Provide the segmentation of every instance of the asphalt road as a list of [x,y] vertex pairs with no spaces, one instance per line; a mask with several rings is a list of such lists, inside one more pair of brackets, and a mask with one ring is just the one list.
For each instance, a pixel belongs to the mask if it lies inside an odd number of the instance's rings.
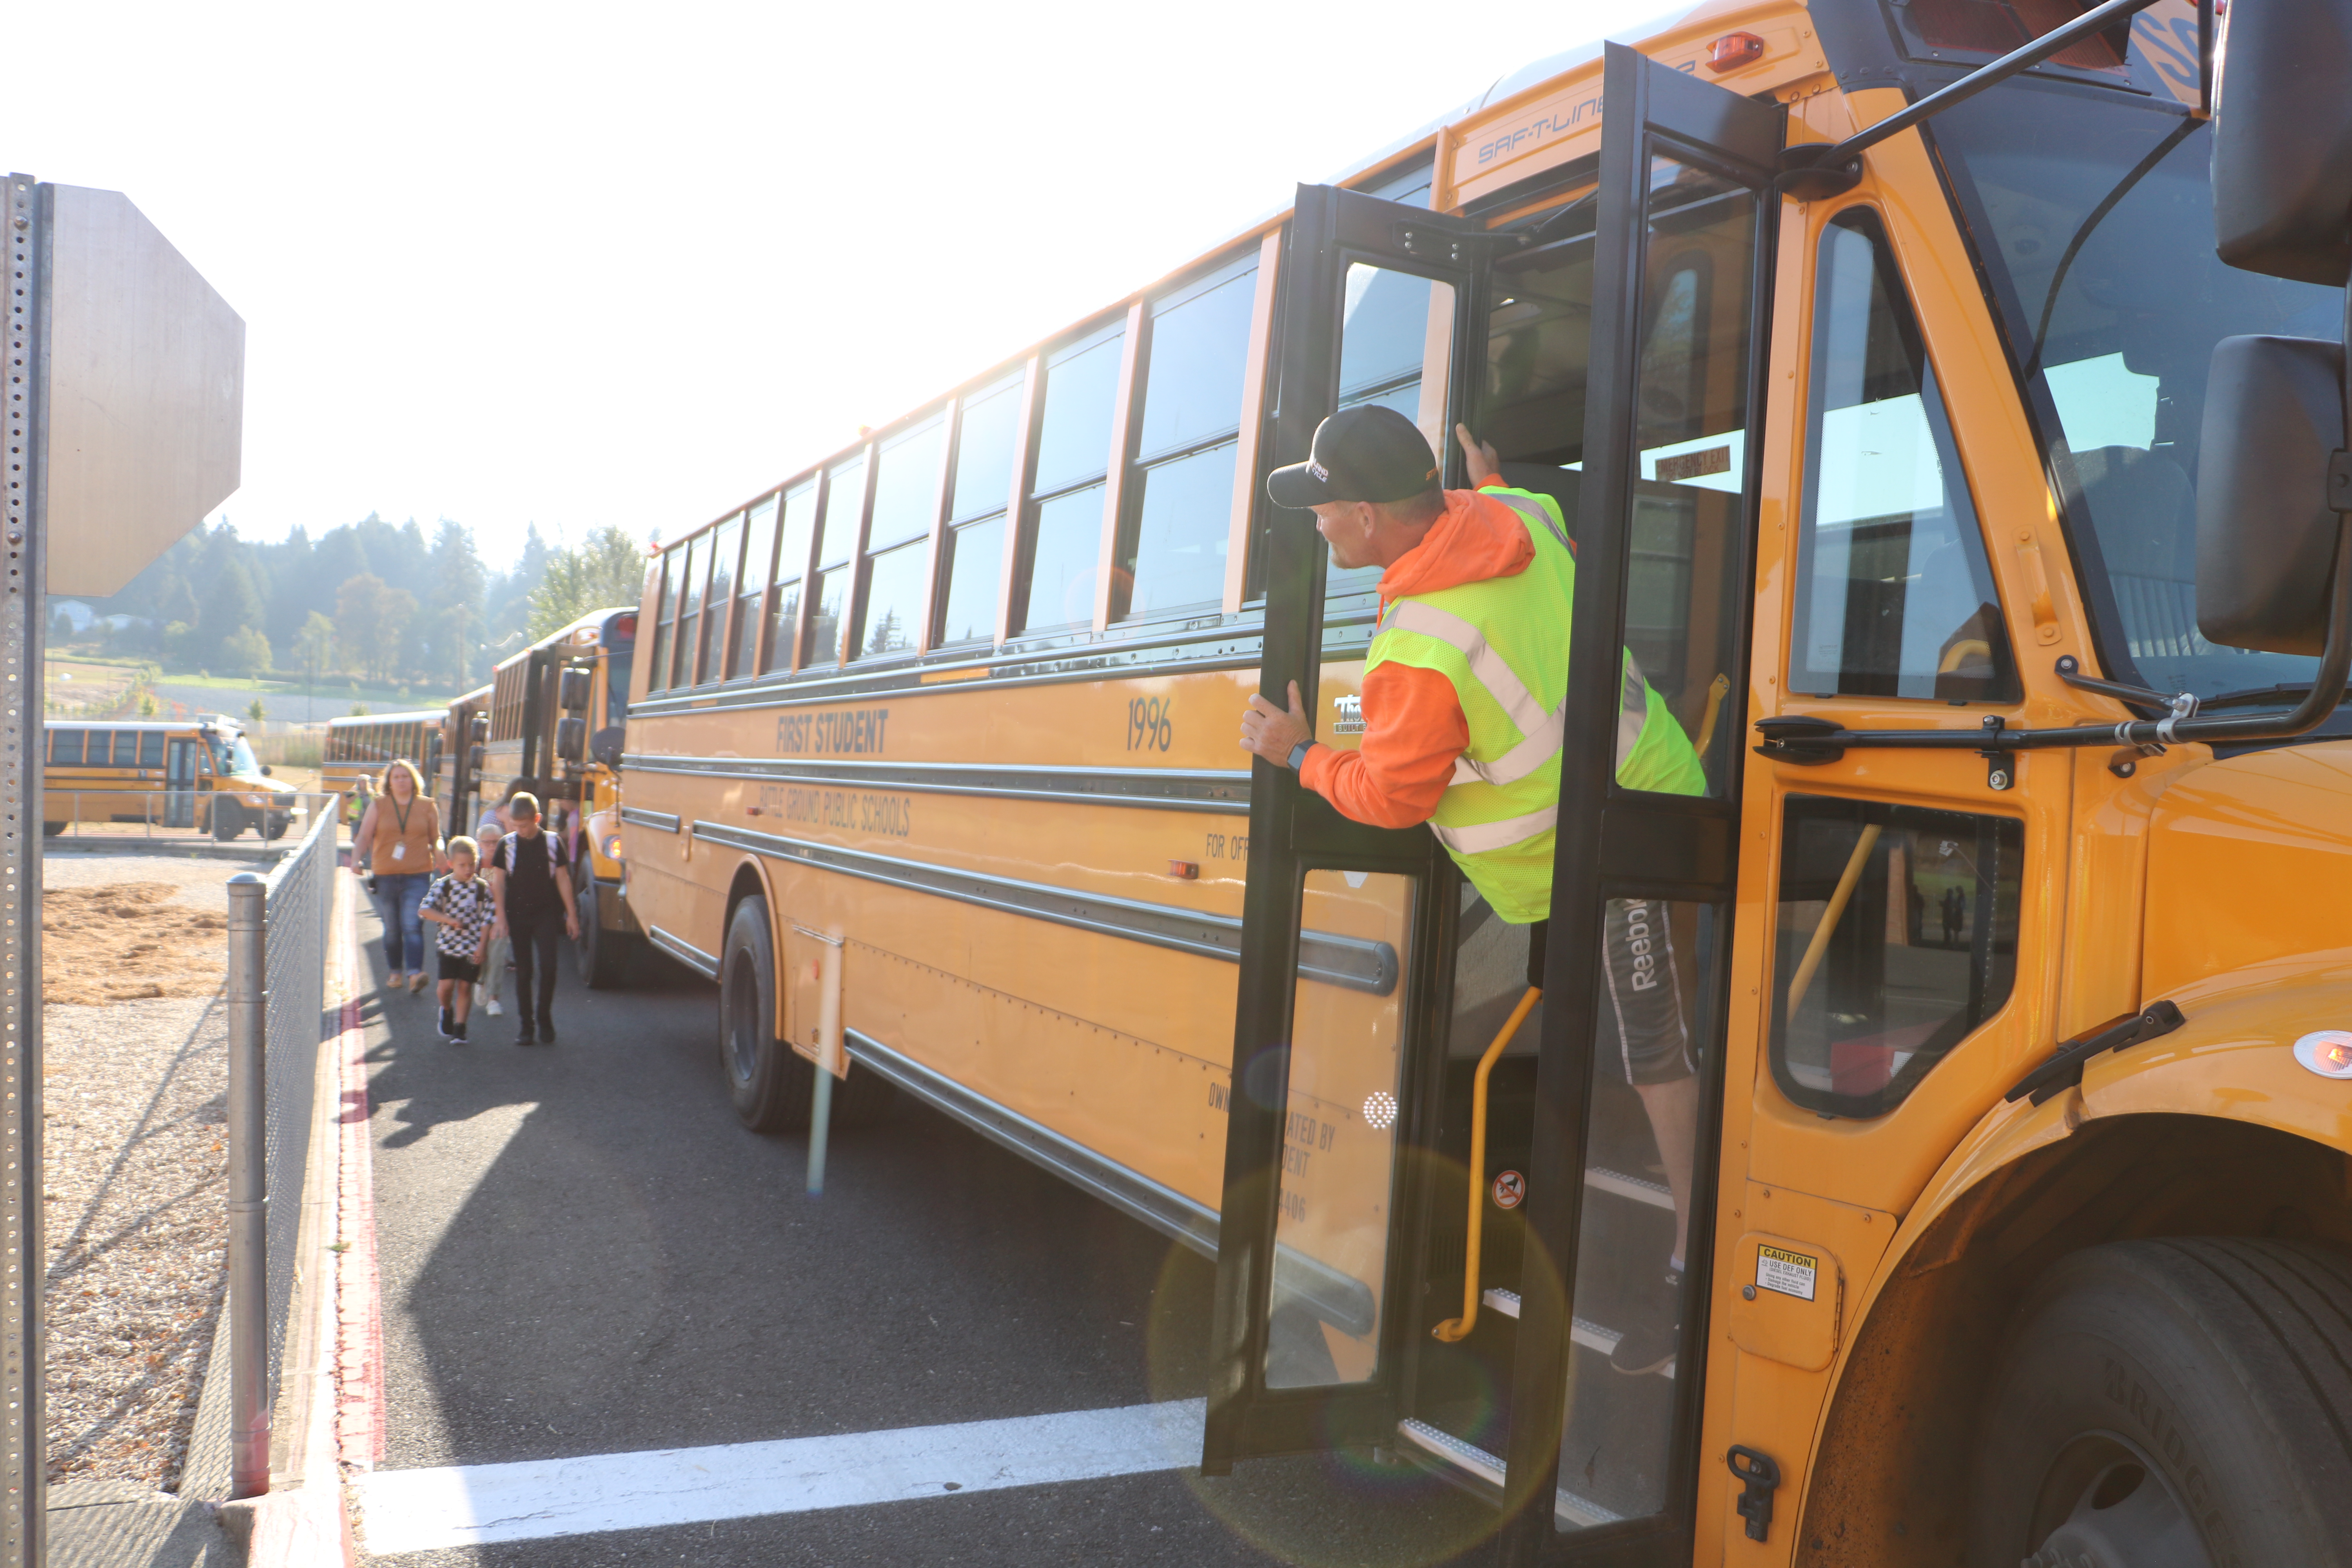
[[[469,1047],[436,1038],[431,996],[371,994],[366,1008],[385,1359],[388,1471],[856,1433],[1199,1398],[1213,1270],[1201,1259],[929,1110],[902,1100],[880,1127],[834,1135],[826,1194],[805,1194],[805,1141],[748,1133],[730,1111],[715,1056],[716,987],[655,959],[630,991],[591,994],[566,970],[555,1009],[562,1041],[551,1049],[517,1049],[509,1018],[477,1018]],[[1420,1471],[1336,1458],[1256,1460],[1215,1481],[1178,1470],[705,1523],[373,1557],[386,1564],[1425,1564],[1485,1562],[1490,1510]],[[384,973],[373,910],[359,925],[377,985]]]

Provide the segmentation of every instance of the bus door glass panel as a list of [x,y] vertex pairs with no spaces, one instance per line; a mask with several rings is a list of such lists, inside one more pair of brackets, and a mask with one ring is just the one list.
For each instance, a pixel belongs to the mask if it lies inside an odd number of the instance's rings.
[[[1365,261],[1353,261],[1344,272],[1337,408],[1373,405],[1393,408],[1416,423],[1442,463],[1451,437],[1445,416],[1457,296],[1453,283]],[[1383,569],[1377,564],[1347,569],[1333,562],[1327,566],[1326,602],[1372,594]]]
[[2013,986],[2021,887],[2022,825],[2018,819],[1853,800],[1792,795],[1784,802],[1770,1033],[1773,1079],[1790,1102],[1824,1115],[1861,1119],[1891,1111],[1946,1055],[2004,1005]]
[[1811,384],[1799,559],[1799,586],[1788,683],[1794,692],[1955,701],[2017,700],[2020,692],[2013,658],[1969,489],[1933,371],[1883,226],[1874,210],[1860,205],[1837,214],[1822,231],[1816,260]]
[[1399,1140],[1397,1112],[1403,1088],[1403,963],[1409,957],[1417,879],[1394,874],[1312,868],[1304,874],[1303,905],[1307,931],[1297,965],[1277,1200],[1273,1310],[1264,1372],[1269,1389],[1366,1383],[1378,1368],[1381,1317],[1389,1262]]
[[[1433,1139],[1429,1086],[1443,1066],[1441,1031],[1427,1026],[1435,931],[1450,927],[1451,877],[1427,828],[1382,829],[1345,818],[1290,771],[1255,765],[1212,1344],[1216,1368],[1203,1443],[1204,1469],[1222,1474],[1237,1458],[1391,1441],[1424,1301],[1409,1279],[1421,1202],[1416,1152]],[[1458,240],[1475,226],[1334,187],[1301,187],[1283,275],[1270,464],[1304,460],[1316,426],[1348,399],[1397,401],[1443,429],[1444,388],[1460,379],[1449,363],[1476,284]],[[1253,500],[1266,615],[1259,691],[1272,697],[1297,681],[1312,713],[1325,658],[1327,552],[1312,516]],[[1369,595],[1358,588],[1342,613],[1369,622]]]
[[[1539,276],[1499,267],[1491,286],[1488,401],[1478,413],[1521,482],[1557,483],[1577,500],[1575,606],[1562,704],[1560,784],[1527,1185],[1507,1438],[1512,1550],[1527,1560],[1580,1560],[1637,1527],[1660,1542],[1655,1561],[1685,1560],[1698,1473],[1699,1373],[1736,853],[1759,441],[1753,427],[1781,114],[1612,45],[1604,53],[1605,123],[1593,210],[1586,385],[1577,400],[1562,374],[1576,335],[1565,321],[1580,284],[1574,234]],[[1545,432],[1541,410],[1580,402],[1581,432]],[[1537,334],[1517,360],[1496,347],[1522,319]],[[1524,363],[1549,347],[1555,369]]]
[[165,826],[188,828],[195,826],[198,761],[201,752],[200,742],[193,737],[169,737],[166,771]]

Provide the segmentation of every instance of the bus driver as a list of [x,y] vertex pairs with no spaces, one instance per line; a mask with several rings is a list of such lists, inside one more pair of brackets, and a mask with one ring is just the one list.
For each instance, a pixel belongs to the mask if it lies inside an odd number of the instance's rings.
[[[1549,914],[1575,560],[1557,501],[1506,486],[1494,450],[1457,426],[1474,489],[1444,491],[1429,442],[1402,413],[1370,404],[1335,413],[1317,428],[1307,461],[1273,471],[1267,492],[1277,507],[1311,510],[1337,568],[1380,565],[1381,616],[1366,658],[1360,695],[1365,731],[1356,752],[1317,744],[1295,680],[1286,712],[1254,695],[1242,720],[1242,747],[1288,768],[1347,817],[1391,829],[1426,822],[1466,878],[1504,921],[1531,926]],[[1675,1355],[1697,1111],[1696,1062],[1664,905],[1614,899],[1607,908],[1604,965],[1623,1072],[1645,1107],[1677,1216],[1673,1254],[1611,1356],[1623,1373],[1654,1373]],[[1689,738],[1627,654],[1622,668],[1617,779],[1628,788],[1703,795],[1705,773]]]

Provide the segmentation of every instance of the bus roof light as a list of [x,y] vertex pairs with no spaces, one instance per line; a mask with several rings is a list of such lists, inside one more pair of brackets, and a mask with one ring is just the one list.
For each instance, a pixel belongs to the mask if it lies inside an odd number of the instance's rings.
[[1762,58],[1766,49],[1765,39],[1755,34],[1739,30],[1712,40],[1706,63],[1711,71],[1720,74],[1751,64]]

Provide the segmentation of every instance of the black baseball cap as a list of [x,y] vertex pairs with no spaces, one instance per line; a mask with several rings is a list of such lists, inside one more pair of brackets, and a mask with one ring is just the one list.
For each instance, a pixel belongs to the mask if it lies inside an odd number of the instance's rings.
[[1422,494],[1438,481],[1439,465],[1424,436],[1408,416],[1384,405],[1362,405],[1339,412],[1322,421],[1314,435],[1307,461],[1275,469],[1268,477],[1267,493],[1276,506],[1302,510],[1331,501],[1394,502]]

